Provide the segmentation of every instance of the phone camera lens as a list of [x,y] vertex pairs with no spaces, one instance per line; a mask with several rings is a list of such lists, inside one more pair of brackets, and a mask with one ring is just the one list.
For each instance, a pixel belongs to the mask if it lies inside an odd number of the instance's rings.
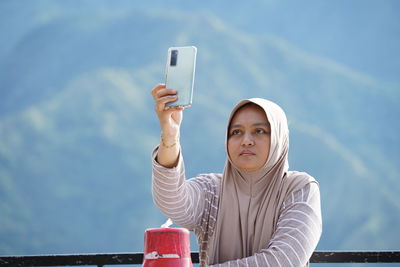
[[176,66],[177,64],[178,50],[172,50],[171,53],[170,66]]

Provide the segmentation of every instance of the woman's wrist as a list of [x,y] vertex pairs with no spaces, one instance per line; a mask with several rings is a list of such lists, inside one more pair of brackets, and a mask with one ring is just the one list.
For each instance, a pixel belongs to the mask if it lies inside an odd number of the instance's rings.
[[175,146],[179,143],[179,134],[171,135],[166,135],[163,133],[162,132],[160,137],[161,141],[160,144],[165,148],[171,148]]
[[176,134],[167,134],[166,132],[162,132],[160,138],[160,144],[158,154],[156,159],[159,164],[167,168],[169,168],[176,167],[178,163],[180,147],[179,140],[179,132]]

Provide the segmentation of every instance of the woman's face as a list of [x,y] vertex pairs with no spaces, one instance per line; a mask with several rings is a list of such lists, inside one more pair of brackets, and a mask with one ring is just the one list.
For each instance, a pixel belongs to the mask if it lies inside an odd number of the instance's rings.
[[254,104],[249,104],[239,109],[232,118],[228,133],[228,152],[231,160],[236,167],[245,171],[254,171],[259,169],[264,166],[268,158],[271,140],[271,132],[270,125],[263,109]]

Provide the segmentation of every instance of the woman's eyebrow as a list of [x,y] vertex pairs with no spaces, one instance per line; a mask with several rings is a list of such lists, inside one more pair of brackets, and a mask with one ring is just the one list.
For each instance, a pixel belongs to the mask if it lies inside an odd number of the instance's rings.
[[235,124],[233,125],[232,125],[228,128],[239,128],[243,126],[240,124]]
[[[270,126],[270,124],[268,123],[262,122],[258,122],[260,123],[255,123],[251,125],[254,126],[263,126],[269,128]],[[230,129],[233,128],[237,128],[244,127],[240,124],[234,124],[229,127]]]
[[259,122],[261,123],[256,123],[252,125],[254,126],[261,126],[270,127],[270,124],[269,123]]

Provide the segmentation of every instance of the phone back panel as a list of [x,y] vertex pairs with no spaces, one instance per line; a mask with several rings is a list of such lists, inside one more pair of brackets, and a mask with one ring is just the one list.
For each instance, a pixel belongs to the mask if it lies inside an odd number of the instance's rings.
[[178,99],[173,102],[167,103],[167,106],[190,106],[192,103],[193,93],[194,79],[197,48],[193,46],[189,46],[185,47],[173,47],[169,48],[168,52],[168,56],[165,75],[165,83],[167,88],[171,88],[177,90]]

